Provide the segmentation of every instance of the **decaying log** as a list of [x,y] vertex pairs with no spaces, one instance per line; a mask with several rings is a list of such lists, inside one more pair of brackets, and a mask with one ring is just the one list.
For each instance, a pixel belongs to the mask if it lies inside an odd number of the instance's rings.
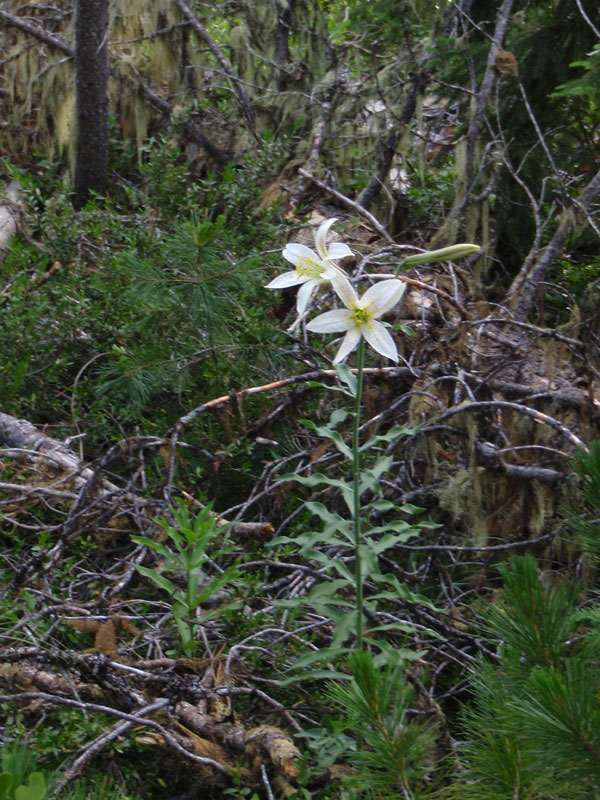
[[[42,455],[48,463],[66,473],[65,481],[72,482],[73,486],[79,489],[97,477],[97,472],[80,459],[65,443],[47,436],[30,422],[0,412],[0,446],[19,449],[21,451],[19,455],[32,466],[37,466]],[[104,492],[121,492],[122,490],[102,476],[101,481],[101,487]]]
[[[181,699],[173,703],[174,695],[188,693],[211,697],[211,689],[202,687],[202,675],[192,675],[178,689],[179,676],[171,670],[174,663],[171,659],[155,662],[153,673],[148,672],[148,663],[139,662],[139,666],[118,664],[96,654],[71,658],[65,653],[55,657],[43,650],[37,650],[38,663],[32,659],[37,653],[23,647],[22,652],[6,649],[6,659],[0,656],[0,701],[15,704],[34,715],[54,705],[79,709],[85,713],[109,715],[120,722],[80,749],[63,774],[60,785],[64,787],[115,738],[133,725],[139,730],[146,727],[148,733],[138,732],[136,739],[140,744],[171,749],[190,764],[210,770],[214,780],[227,783],[226,776],[241,760],[247,776],[255,774],[266,764],[270,773],[287,784],[298,777],[297,760],[301,754],[286,731],[272,725],[246,726],[238,720],[221,720],[200,710],[200,704]],[[168,688],[169,697],[155,696],[157,687]],[[78,672],[83,667],[87,674],[87,680],[82,680]],[[98,673],[98,684],[89,677]],[[119,686],[118,693],[111,689],[112,683]]]
[[[30,422],[0,412],[0,447],[5,446],[8,450],[0,450],[0,455],[21,459],[34,469],[40,466],[40,461],[64,473],[58,485],[70,485],[78,490],[87,489],[96,498],[105,498],[113,503],[117,500],[120,510],[115,507],[115,514],[138,511],[147,519],[146,501],[137,497],[129,491],[107,479],[100,468],[91,466],[79,457],[63,442],[49,437]],[[242,537],[253,535],[265,535],[273,532],[272,524],[266,520],[257,522],[238,522],[232,526],[232,534]],[[139,440],[132,439],[118,444],[116,448],[133,449],[137,446],[149,446],[158,447],[167,441],[149,436],[147,440],[143,437]],[[55,488],[28,486],[24,484],[15,484],[14,489],[23,495],[26,491],[37,492],[47,492],[64,495],[66,499],[72,499],[76,496],[67,492],[58,492]],[[182,495],[187,502],[203,507],[199,502],[183,490]],[[215,513],[218,524],[229,524],[228,520]]]

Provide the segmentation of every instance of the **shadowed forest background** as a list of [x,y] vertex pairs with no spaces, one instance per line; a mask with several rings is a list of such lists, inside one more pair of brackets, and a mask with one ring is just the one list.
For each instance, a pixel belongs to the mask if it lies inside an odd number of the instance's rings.
[[[0,717],[0,799],[308,798],[406,800],[592,800],[600,794],[600,606],[597,591],[600,541],[600,12],[594,0],[129,0],[38,3],[0,2]],[[364,619],[370,659],[353,658],[353,549],[346,536],[350,375],[331,368],[338,341],[311,333],[296,318],[296,291],[263,288],[289,266],[280,253],[290,241],[312,246],[318,226],[332,217],[329,241],[345,242],[355,254],[342,265],[361,293],[376,274],[395,275],[407,285],[402,301],[386,318],[400,354],[399,364],[368,354],[360,431],[363,442]],[[406,267],[408,257],[466,242],[482,247],[475,255]],[[313,293],[307,317],[337,306],[332,290]]]

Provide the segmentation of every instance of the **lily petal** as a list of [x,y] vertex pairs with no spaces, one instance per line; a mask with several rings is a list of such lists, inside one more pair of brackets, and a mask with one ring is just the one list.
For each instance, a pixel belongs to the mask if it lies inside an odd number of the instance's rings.
[[311,296],[319,281],[312,279],[304,282],[297,293],[296,304],[297,312],[300,317],[303,314],[310,300]]
[[315,234],[315,244],[317,252],[322,259],[328,258],[328,251],[326,245],[326,240],[327,234],[332,225],[337,221],[337,218],[331,218],[324,221],[319,227]]
[[373,317],[377,318],[383,315],[397,304],[403,296],[406,286],[404,282],[394,279],[382,281],[370,287],[365,293],[361,299],[360,304],[361,307],[369,310]]
[[358,306],[359,302],[358,298],[353,288],[347,278],[342,275],[337,275],[339,276],[332,277],[331,280],[333,287],[338,296],[346,307],[352,311]]
[[357,346],[361,338],[361,334],[356,328],[348,331],[334,359],[333,363],[338,363],[344,360]]
[[330,281],[337,277],[342,277],[347,278],[347,273],[340,267],[336,264],[331,261],[326,261],[324,270],[321,277],[325,280]]
[[334,260],[342,259],[355,254],[353,252],[347,244],[340,242],[332,242],[329,246],[327,253],[327,258]]
[[306,326],[307,330],[318,333],[336,333],[348,331],[354,327],[354,323],[351,311],[344,309],[338,309],[332,311],[326,312],[318,316],[309,322]]
[[370,346],[381,355],[398,363],[398,354],[396,345],[387,328],[379,322],[373,321],[370,326],[365,326],[362,330],[362,334]]
[[315,252],[310,248],[305,245],[298,243],[288,243],[282,251],[282,256],[292,264],[297,265],[301,259],[307,260],[319,263],[320,260]]
[[280,289],[305,283],[306,279],[307,278],[299,277],[296,272],[290,271],[281,274],[277,276],[269,283],[264,288],[276,289]]

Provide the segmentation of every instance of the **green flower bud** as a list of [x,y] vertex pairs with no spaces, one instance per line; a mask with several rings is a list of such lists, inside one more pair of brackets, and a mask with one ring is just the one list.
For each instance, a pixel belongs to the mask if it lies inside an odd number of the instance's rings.
[[478,245],[463,243],[436,250],[410,256],[403,261],[403,265],[412,266],[412,265],[432,263],[445,260],[453,260],[477,252],[481,249]]

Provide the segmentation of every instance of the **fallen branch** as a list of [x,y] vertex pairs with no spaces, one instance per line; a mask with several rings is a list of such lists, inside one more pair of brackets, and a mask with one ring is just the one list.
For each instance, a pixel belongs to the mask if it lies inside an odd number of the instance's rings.
[[556,419],[537,410],[524,405],[503,401],[481,401],[477,402],[465,402],[458,406],[452,408],[437,417],[434,422],[439,423],[457,414],[488,409],[502,408],[514,411],[530,417],[537,422],[550,426],[558,432],[574,446],[583,448],[587,453],[588,449],[582,440],[580,439],[561,423]]

